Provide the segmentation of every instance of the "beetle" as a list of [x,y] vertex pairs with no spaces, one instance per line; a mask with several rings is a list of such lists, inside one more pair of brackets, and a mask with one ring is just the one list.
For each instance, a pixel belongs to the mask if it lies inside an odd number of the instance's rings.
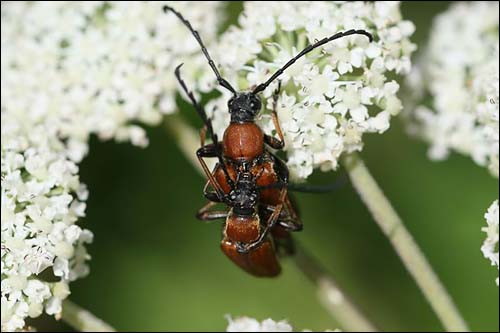
[[[227,160],[222,157],[220,146],[218,144],[216,154],[219,159],[217,166],[207,182],[203,191],[205,196],[210,202],[200,209],[197,214],[197,218],[203,221],[225,220],[223,228],[221,246],[222,252],[237,265],[252,275],[262,277],[273,277],[279,275],[281,268],[277,256],[277,252],[286,255],[293,255],[293,243],[288,231],[297,231],[301,229],[302,225],[285,192],[281,191],[281,197],[276,200],[263,200],[262,195],[266,195],[266,191],[275,189],[257,185],[256,179],[262,179],[262,174],[267,171],[263,168],[256,174],[250,169],[235,170],[227,168]],[[207,118],[206,113],[186,86],[180,75],[180,66],[175,71],[178,81],[204,122],[208,133],[212,140],[217,141],[212,129],[211,120]],[[224,210],[211,210],[218,203],[224,204],[229,208]],[[245,249],[246,244],[254,244],[250,250]],[[281,187],[283,183],[275,182],[273,186]],[[288,203],[287,208],[283,209],[284,203]],[[225,183],[219,183],[221,178]]]
[[[254,121],[263,106],[259,94],[263,91],[287,69],[301,57],[324,44],[339,38],[356,34],[365,35],[372,41],[372,35],[363,30],[350,30],[327,37],[307,47],[289,61],[266,81],[256,86],[252,91],[238,92],[222,77],[198,33],[181,14],[169,6],[163,6],[164,12],[173,12],[191,32],[199,44],[220,85],[230,91],[233,95],[227,103],[232,120],[224,132],[223,141],[219,141],[204,110],[198,103],[181,78],[179,65],[175,70],[175,74],[181,86],[188,96],[205,125],[200,134],[201,148],[197,150],[197,157],[208,179],[204,189],[204,195],[210,202],[198,212],[197,217],[202,220],[226,219],[221,246],[223,252],[234,262],[249,273],[258,276],[276,276],[281,271],[276,256],[275,242],[287,253],[293,253],[293,246],[289,232],[301,230],[302,224],[288,196],[288,170],[283,162],[270,151],[269,147],[278,150],[284,149],[284,139],[277,116],[276,107],[281,83],[273,94],[273,102],[272,118],[278,139],[264,133]],[[218,158],[218,164],[211,173],[204,158]],[[213,211],[209,210],[217,203],[225,203],[230,209],[225,211]],[[204,139],[207,134],[212,140],[212,144],[205,144]]]
[[[209,209],[218,202],[210,202],[198,212],[198,218],[204,221],[212,221],[218,219],[225,219],[222,235],[221,248],[223,253],[236,264],[249,273],[256,276],[271,277],[277,276],[281,270],[277,255],[278,248],[288,254],[293,254],[291,240],[288,236],[288,231],[276,223],[285,223],[293,226],[297,221],[290,217],[287,210],[283,210],[278,206],[269,206],[259,203],[259,189],[256,185],[254,176],[249,172],[239,173],[234,187],[225,198],[224,203],[229,206],[229,210],[223,211],[214,211]],[[239,251],[239,245],[258,241],[258,244],[250,251]],[[272,225],[270,233],[263,233],[263,220],[267,221],[264,225]],[[279,227],[281,233],[276,235]]]
[[[256,86],[250,91],[237,92],[227,80],[223,78],[205,46],[199,34],[183,16],[170,6],[166,5],[162,8],[165,13],[172,12],[187,27],[199,44],[202,51],[215,75],[219,85],[230,91],[233,95],[228,102],[228,109],[231,116],[231,121],[224,133],[222,142],[219,141],[212,128],[208,124],[206,115],[198,105],[198,112],[206,124],[201,136],[207,131],[212,138],[212,143],[205,145],[202,138],[202,146],[197,152],[198,159],[215,193],[205,191],[205,196],[212,201],[218,200],[233,187],[238,174],[242,172],[252,172],[255,178],[256,185],[266,189],[262,192],[262,203],[273,205],[281,210],[284,202],[293,215],[293,208],[287,195],[288,171],[284,163],[271,152],[268,147],[281,151],[285,145],[284,137],[279,124],[276,107],[273,108],[271,115],[278,138],[265,134],[255,121],[262,107],[262,103],[259,94],[299,59],[320,46],[340,38],[353,35],[365,35],[370,42],[374,39],[368,31],[354,29],[328,36],[306,47],[279,69],[266,81]],[[273,226],[267,223],[264,228],[262,236],[257,240],[239,246],[239,252],[247,253],[258,247]],[[211,173],[203,158],[219,158],[219,163],[214,172]],[[274,106],[279,95],[280,84],[273,95]],[[182,81],[178,67],[176,71],[177,80]],[[280,185],[272,187],[276,182]],[[300,227],[296,226],[298,230],[302,228],[299,222]],[[188,92],[184,84],[183,89]],[[193,105],[197,103],[191,99]]]
[[[282,192],[281,196],[277,201],[272,195],[266,199],[266,192],[285,186],[284,181],[279,181],[263,186],[257,184],[256,179],[262,179],[262,175],[266,170],[262,168],[256,175],[250,170],[241,170],[236,174],[233,168],[230,173],[227,168],[227,160],[221,155],[221,145],[217,145],[216,155],[218,159],[218,163],[213,173],[209,173],[210,177],[203,190],[205,197],[211,201],[197,212],[197,217],[203,221],[210,221],[225,219],[221,249],[234,263],[252,275],[260,277],[274,277],[280,274],[281,269],[278,259],[278,255],[285,256],[294,254],[294,244],[289,231],[297,231],[302,228],[302,224],[286,192]],[[204,122],[206,130],[213,141],[217,143],[217,138],[213,131],[211,121],[204,110],[187,87],[180,74],[180,66],[177,66],[175,73],[177,79],[198,113]],[[331,191],[340,186],[338,182],[326,186],[316,187],[301,186],[297,187],[286,183],[287,187],[304,192],[322,192]],[[224,203],[230,209],[215,211],[210,209],[218,203]],[[241,250],[243,245],[250,243],[255,244],[250,251]],[[281,165],[282,170],[286,170],[286,166]],[[218,183],[221,178],[225,183]],[[202,147],[204,140],[201,135]],[[214,190],[209,190],[210,184]]]

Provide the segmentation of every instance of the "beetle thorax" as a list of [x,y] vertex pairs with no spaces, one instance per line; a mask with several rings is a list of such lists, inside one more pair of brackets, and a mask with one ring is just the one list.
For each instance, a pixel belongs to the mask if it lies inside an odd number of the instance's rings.
[[247,122],[243,123],[231,123],[224,133],[223,142],[223,152],[225,157],[234,160],[243,160],[250,161],[263,154],[264,150],[264,134],[258,125],[251,122]]

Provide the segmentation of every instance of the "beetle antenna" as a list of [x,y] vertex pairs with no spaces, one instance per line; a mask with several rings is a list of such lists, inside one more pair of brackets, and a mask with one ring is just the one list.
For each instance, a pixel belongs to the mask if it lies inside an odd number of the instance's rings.
[[182,63],[176,67],[175,71],[175,75],[179,83],[191,102],[200,117],[204,123],[206,127],[208,136],[212,139],[213,143],[217,148],[217,157],[223,171],[225,175],[227,182],[232,189],[234,189],[234,183],[230,177],[228,172],[226,166],[225,162],[221,153],[217,146],[218,144],[218,139],[217,135],[213,130],[211,119],[208,118],[204,109],[197,101],[193,94],[187,87],[184,81],[181,77],[180,70],[183,65]]
[[181,77],[181,72],[180,74],[181,67],[185,64],[179,64],[175,69],[175,75],[181,87],[186,94],[193,105],[196,111],[200,117],[207,128],[207,132],[210,138],[216,143],[217,137],[213,130],[212,124],[207,115],[204,109],[198,103],[192,92],[187,88],[185,81]]
[[260,93],[264,90],[278,77],[288,68],[296,62],[300,58],[315,49],[327,43],[340,38],[356,34],[361,35],[367,36],[370,42],[374,41],[373,40],[373,36],[368,32],[364,30],[356,30],[352,29],[344,32],[339,32],[329,37],[325,37],[325,38],[315,43],[310,45],[304,49],[298,54],[290,60],[281,68],[274,73],[267,81],[263,83],[258,85],[253,91],[254,94]]
[[210,56],[198,32],[192,26],[188,20],[184,18],[181,14],[171,7],[167,5],[163,5],[163,10],[166,14],[169,10],[176,15],[181,21],[190,31],[197,41],[200,46],[203,53],[207,59],[209,64],[216,76],[218,83],[223,87],[230,91],[234,94],[236,94],[236,90],[232,87],[230,83],[222,77],[216,66],[214,62]]

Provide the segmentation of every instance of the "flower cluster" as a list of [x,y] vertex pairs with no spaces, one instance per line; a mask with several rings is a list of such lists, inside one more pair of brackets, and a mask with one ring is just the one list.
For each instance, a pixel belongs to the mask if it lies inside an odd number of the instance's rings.
[[[399,89],[398,83],[388,77],[397,74],[407,74],[411,69],[410,57],[415,47],[409,40],[415,29],[411,22],[402,20],[398,2],[273,2],[264,4],[250,1],[245,3],[244,10],[239,19],[239,27],[232,27],[222,35],[215,58],[219,61],[224,75],[237,89],[245,90],[265,81],[273,73],[306,46],[335,33],[352,29],[364,29],[374,34],[374,42],[370,43],[366,37],[357,35],[343,38],[324,46],[302,58],[279,78],[283,87],[278,99],[277,112],[285,136],[287,160],[292,176],[298,179],[305,179],[317,167],[326,170],[337,169],[340,154],[361,150],[363,146],[362,137],[363,133],[382,133],[390,127],[390,119],[401,111],[401,103],[396,94]],[[221,97],[210,102],[206,110],[213,115],[215,129],[221,134],[229,120],[226,103],[230,96],[224,91]],[[272,107],[272,95],[278,85],[278,79],[262,93],[266,110],[258,120],[268,134],[273,132],[273,127],[269,111]]]
[[432,159],[440,160],[446,158],[451,150],[470,156],[479,165],[488,166],[493,175],[498,177],[499,169],[499,75],[498,59],[499,45],[499,2],[464,2],[453,5],[449,10],[437,17],[430,34],[430,41],[424,53],[409,78],[409,87],[417,104],[423,99],[430,97],[431,101],[429,105],[419,105],[412,113],[411,132],[422,137],[431,144],[429,154]]
[[[93,234],[75,223],[84,215],[87,190],[78,177],[78,164],[88,152],[88,137],[93,134],[103,139],[128,140],[139,147],[148,144],[144,130],[136,124],[158,124],[161,120],[161,114],[176,111],[174,99],[177,87],[173,72],[179,57],[190,59],[184,72],[190,77],[199,76],[199,66],[206,66],[196,43],[176,18],[162,13],[162,3],[118,2],[50,2],[1,3],[1,172],[2,176],[1,193],[1,331],[11,331],[23,329],[26,317],[37,317],[43,312],[60,315],[62,302],[70,293],[69,282],[88,274],[86,244],[92,241]],[[179,10],[186,9],[186,16],[202,30],[207,43],[214,39],[217,27],[219,2],[206,2],[193,6],[183,1],[174,4]]]
[[[277,322],[271,319],[267,319],[261,322],[255,319],[247,317],[241,317],[234,319],[227,315],[227,319],[229,323],[227,329],[226,327],[226,332],[296,332],[293,328],[286,320],[282,320]],[[342,332],[339,330],[328,330],[324,332]],[[309,330],[303,330],[303,332],[309,332]]]
[[[431,30],[429,43],[408,79],[407,85],[411,92],[411,97],[408,101],[412,110],[407,115],[409,119],[409,129],[412,134],[419,136],[431,144],[429,155],[431,159],[440,160],[445,159],[452,150],[469,156],[479,165],[487,167],[497,179],[499,174],[499,2],[461,2],[451,6],[449,10],[437,17]],[[494,204],[487,214],[488,228],[488,237],[482,248],[484,255],[491,260],[493,264],[498,266],[498,251],[495,255],[495,246],[498,242],[498,204],[496,204],[496,228]]]
[[[490,260],[492,265],[497,267],[498,270],[499,266],[499,248],[498,250],[499,242],[499,210],[498,199],[490,207],[485,215],[485,218],[487,222],[487,227],[481,228],[487,235],[487,237],[482,245],[481,250],[486,258]],[[499,279],[497,278],[496,282],[499,286]]]

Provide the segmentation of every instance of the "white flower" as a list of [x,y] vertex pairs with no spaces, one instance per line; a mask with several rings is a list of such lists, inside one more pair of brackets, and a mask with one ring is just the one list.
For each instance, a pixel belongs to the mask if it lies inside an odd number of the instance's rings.
[[[184,72],[189,82],[195,78],[204,83],[200,69],[205,64],[197,43],[174,16],[162,12],[163,3],[123,2],[17,2],[1,3],[1,175],[1,240],[2,306],[1,327],[3,332],[25,329],[27,317],[37,317],[44,312],[60,316],[63,300],[70,294],[69,283],[89,273],[86,245],[92,242],[93,234],[75,223],[84,215],[88,192],[78,177],[78,164],[88,152],[88,138],[93,134],[103,139],[127,140],[138,146],[147,146],[147,136],[140,124],[153,125],[161,121],[162,113],[174,113],[177,84],[173,72],[181,57],[186,63]],[[220,18],[217,13],[220,2],[202,2],[175,1],[170,3],[185,14],[200,30],[208,44],[214,39]],[[206,86],[195,87],[201,90],[210,88]]]
[[[408,21],[402,21],[398,2],[328,2],[324,1],[306,2],[270,2],[265,4],[249,1],[244,3],[244,10],[239,19],[239,27],[232,27],[223,34],[217,48],[212,50],[226,78],[240,90],[246,90],[264,81],[294,55],[315,41],[342,31],[353,29],[364,29],[374,34],[374,42],[370,43],[365,36],[351,36],[330,43],[300,59],[281,76],[282,91],[278,101],[278,113],[286,141],[287,163],[293,177],[304,179],[318,167],[324,171],[337,168],[341,154],[363,149],[363,133],[382,133],[390,127],[390,119],[400,111],[401,105],[396,95],[400,85],[385,76],[391,73],[406,74],[410,68],[410,57],[415,48],[408,39],[414,31],[414,25]],[[220,137],[229,120],[226,104],[230,96],[224,90],[222,96],[207,105],[207,111],[213,115],[214,126]],[[266,111],[261,115],[259,123],[269,135],[273,127],[269,112],[272,105],[270,97],[279,84],[277,80],[262,93]]]
[[[497,267],[498,270],[499,266],[499,254],[498,250],[499,242],[499,210],[498,199],[490,207],[485,215],[485,218],[488,226],[481,229],[487,234],[487,236],[481,248],[482,253],[486,258],[490,260],[492,265]],[[496,282],[498,286],[499,280],[497,277]]]
[[452,150],[469,156],[479,165],[488,166],[492,174],[498,178],[499,134],[499,69],[498,65],[499,35],[499,2],[462,2],[452,5],[450,9],[436,18],[430,34],[431,38],[425,51],[411,75],[408,84],[413,93],[414,104],[423,103],[422,99],[430,95],[431,102],[417,106],[411,115],[413,120],[410,125],[411,132],[423,138],[431,144],[429,152],[430,158],[438,160],[445,159]]
[[[293,332],[295,331],[291,325],[285,320],[277,321],[277,322],[271,319],[266,319],[260,323],[258,320],[248,317],[240,317],[233,319],[229,316],[225,316],[229,323],[227,329],[226,327],[226,332]],[[327,330],[324,332],[342,332],[339,330]],[[309,332],[309,330],[303,330],[303,332]]]
[[[409,129],[411,133],[421,137],[430,143],[429,157],[438,161],[446,158],[452,150],[469,156],[479,165],[488,167],[491,173],[498,179],[499,172],[499,2],[460,2],[451,6],[447,11],[436,18],[430,34],[431,38],[425,50],[408,79],[407,85],[413,94],[408,101],[413,112],[407,114],[409,121]],[[495,202],[486,215],[488,227],[483,229],[488,235],[481,249],[486,257],[498,268],[498,202]]]

